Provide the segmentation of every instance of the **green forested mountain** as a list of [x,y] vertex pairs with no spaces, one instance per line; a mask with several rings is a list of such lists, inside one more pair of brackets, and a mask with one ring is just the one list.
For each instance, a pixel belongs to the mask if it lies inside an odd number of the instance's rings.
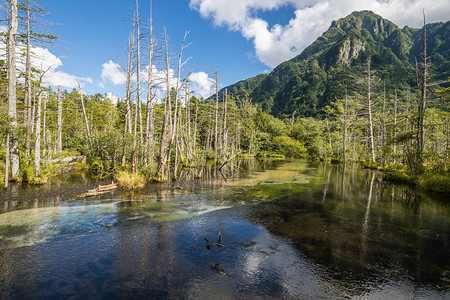
[[[344,97],[346,85],[352,95],[364,94],[364,86],[361,82],[365,76],[366,60],[370,55],[372,63],[371,67],[380,81],[374,88],[374,94],[381,94],[386,87],[386,94],[392,95],[396,89],[400,93],[410,93],[413,98],[416,85],[415,61],[421,61],[423,48],[423,30],[406,27],[402,29],[393,23],[369,11],[354,12],[345,18],[333,22],[328,30],[298,56],[279,65],[270,74],[262,74],[237,83],[227,88],[230,94],[239,97],[249,96],[254,103],[259,103],[264,110],[278,117],[286,117],[294,112],[303,117],[315,116],[328,104]],[[431,81],[443,80],[450,75],[450,22],[427,24],[427,38],[428,56],[431,62],[430,75]],[[441,109],[446,104],[439,103]]]

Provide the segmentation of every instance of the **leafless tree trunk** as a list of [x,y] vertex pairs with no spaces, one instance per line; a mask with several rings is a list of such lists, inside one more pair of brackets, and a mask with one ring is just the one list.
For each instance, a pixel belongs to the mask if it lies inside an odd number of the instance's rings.
[[343,155],[344,163],[345,163],[347,159],[346,154],[347,147],[346,144],[347,140],[348,122],[348,92],[347,87],[346,85],[346,90],[344,106],[344,117],[343,140]]
[[[397,135],[397,123],[398,105],[398,100],[397,91],[395,91],[394,106],[394,144],[393,146],[394,158],[393,162],[395,166],[396,163],[397,147],[397,139],[396,141]],[[407,120],[406,122],[408,122]]]
[[331,149],[332,145],[332,141],[330,128],[328,120],[328,116],[327,114],[326,119],[327,132],[328,134],[329,146]]
[[164,32],[165,40],[165,53],[166,53],[165,57],[166,65],[166,97],[164,103],[164,111],[160,142],[160,148],[158,160],[158,174],[157,176],[160,181],[164,180],[165,176],[164,176],[166,160],[167,145],[167,137],[169,130],[169,119],[171,112],[171,108],[170,101],[171,103],[170,88],[170,77],[169,72],[170,68],[170,64],[167,36],[166,32]]
[[128,133],[132,133],[132,83],[133,71],[134,37],[134,32],[131,36],[130,34],[128,50],[128,59],[126,75],[127,84],[126,85],[126,123],[128,126]]
[[30,150],[30,136],[31,124],[33,121],[31,118],[31,57],[31,0],[27,0],[27,20],[26,31],[27,29],[26,36],[26,54],[25,87],[24,102],[25,106],[24,111],[24,118],[23,122],[28,131],[26,135],[26,155],[28,155]]
[[33,87],[32,85],[33,104],[32,105],[32,112],[31,121],[32,119],[31,133],[34,133],[35,120],[36,106],[36,87]]
[[126,166],[127,142],[127,134],[132,134],[132,86],[133,68],[134,46],[134,30],[133,33],[129,35],[128,48],[127,66],[126,73],[126,107],[123,138],[122,162],[122,166]]
[[449,141],[450,127],[450,118],[447,118],[446,123],[446,147],[445,154],[446,168],[448,163],[449,157],[449,145],[450,139]]
[[37,179],[40,175],[40,171],[41,149],[41,115],[42,95],[42,91],[40,87],[39,86],[38,96],[38,100],[36,110],[36,115],[35,136],[35,140],[34,161],[34,174]]
[[374,139],[373,126],[372,105],[371,93],[372,81],[371,74],[372,76],[371,65],[371,58],[369,55],[367,62],[367,75],[368,73],[367,82],[368,93],[367,96],[368,113],[369,131],[369,137],[370,145],[371,157],[372,163],[375,163],[375,154]]
[[81,84],[80,83],[79,78],[77,78],[79,91],[81,104],[82,106],[82,110],[85,121],[87,133],[88,140],[90,140],[91,134],[88,118],[86,112],[83,96],[81,88]]
[[[173,121],[171,125],[171,133],[169,141],[169,145],[166,154],[167,154],[166,161],[170,160],[170,156],[174,143],[178,140],[177,133],[179,114],[180,114],[178,104],[179,93],[185,82],[181,85],[181,71],[182,67],[185,63],[182,62],[182,54],[185,47],[184,45],[188,32],[185,33],[183,40],[181,44],[180,51],[178,57],[177,78],[175,90],[174,108]],[[176,175],[178,165],[175,162],[174,171]],[[177,157],[175,157],[175,161],[177,162]]]
[[215,113],[214,132],[214,142],[215,162],[217,162],[218,150],[218,103],[219,99],[218,92],[218,67],[216,70],[216,98]]
[[382,148],[382,166],[384,167],[386,159],[385,155],[386,139],[386,93],[385,82],[384,84],[383,93],[383,97],[382,116],[382,142],[381,140]]
[[[136,103],[135,118],[134,129],[133,152],[133,157],[134,167],[134,171],[137,172],[139,163],[138,160],[138,154],[140,146],[137,146],[138,141],[137,132],[137,124],[139,121],[139,132],[142,133],[143,129],[142,114],[141,110],[140,89],[140,42],[141,38],[140,33],[140,24],[139,13],[138,0],[136,0],[136,17],[135,21],[136,31],[137,36],[136,37],[136,98]],[[142,134],[139,134],[139,145],[143,145],[143,138]]]
[[[11,129],[8,134],[7,139],[9,142],[7,146],[10,149],[7,152],[6,165],[11,167],[11,175],[14,177],[19,175],[20,163],[17,130],[16,97],[16,40],[18,21],[17,0],[10,0],[10,25],[8,35],[7,49],[8,67],[8,114],[11,119]],[[8,186],[8,172],[5,172],[5,186]]]
[[[138,0],[136,0],[136,29],[137,33],[136,40],[136,77],[137,81],[136,86],[136,98],[137,112],[139,124],[139,132],[143,133],[142,111],[140,95],[140,61],[141,57],[140,52],[140,43],[141,39],[140,32],[140,23],[138,5]],[[141,145],[143,144],[143,137],[141,133],[139,136],[139,140]]]
[[227,89],[225,89],[223,104],[223,108],[222,127],[222,148],[221,146],[222,154],[222,159],[224,162],[227,158],[228,133],[227,130],[227,97],[228,97],[227,93]]
[[290,131],[292,134],[293,127],[295,123],[295,115],[297,111],[295,110],[292,114],[291,118],[290,127]]
[[[135,156],[136,152],[137,140],[137,128],[139,112],[139,109],[138,104],[136,99],[136,103],[134,106],[134,119],[133,136],[133,157]],[[133,159],[134,162],[134,157]]]
[[44,158],[46,156],[47,144],[47,130],[46,126],[47,114],[47,97],[44,97],[43,108],[44,109],[43,116],[43,128],[42,128],[44,148],[43,150],[43,154]]
[[[420,88],[420,97],[418,107],[418,117],[417,124],[418,132],[417,139],[418,147],[417,162],[420,167],[424,166],[423,165],[423,154],[425,146],[424,133],[424,122],[425,114],[427,103],[427,78],[428,74],[427,57],[427,44],[426,25],[425,12],[423,12],[423,17],[424,25],[423,29],[424,33],[423,42],[423,62],[420,74],[420,78],[418,84]],[[419,73],[418,67],[416,72]]]
[[146,144],[145,148],[146,156],[146,160],[150,166],[151,172],[153,171],[154,157],[154,125],[153,102],[153,76],[154,52],[154,43],[152,23],[152,3],[150,3],[150,33],[149,56],[149,60],[148,75],[147,82],[148,80],[147,93],[147,99],[146,122],[146,130],[145,128],[146,136]]
[[198,108],[199,110],[198,103],[198,99],[196,99],[195,108],[194,126],[193,139],[193,150],[194,158],[197,159],[197,136],[198,118]]
[[62,97],[61,86],[58,87],[57,104],[57,135],[56,152],[58,153],[62,151]]
[[186,121],[187,123],[186,136],[189,137],[191,136],[191,109],[190,105],[191,89],[190,82],[189,79],[186,83],[185,103],[186,113]]

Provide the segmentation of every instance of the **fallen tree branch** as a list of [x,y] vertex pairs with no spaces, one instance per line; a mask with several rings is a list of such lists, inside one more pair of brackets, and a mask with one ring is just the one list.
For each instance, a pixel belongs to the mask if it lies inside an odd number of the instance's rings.
[[96,188],[92,190],[89,190],[85,193],[81,194],[75,198],[77,199],[90,197],[97,196],[109,193],[117,189],[118,187],[118,185],[114,183],[111,184],[102,186],[100,185]]
[[227,159],[226,161],[222,163],[222,165],[217,169],[221,170],[227,163],[233,159],[238,155],[241,153],[236,153],[236,154]]

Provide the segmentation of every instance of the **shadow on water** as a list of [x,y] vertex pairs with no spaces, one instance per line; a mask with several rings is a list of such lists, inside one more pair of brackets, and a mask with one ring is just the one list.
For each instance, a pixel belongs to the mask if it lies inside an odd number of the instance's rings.
[[[437,196],[418,193],[409,188],[382,182],[380,174],[354,167],[310,163],[302,161],[268,162],[247,161],[228,166],[221,173],[211,166],[206,166],[201,175],[189,169],[181,170],[178,177],[181,181],[148,186],[140,192],[120,192],[90,199],[73,200],[66,194],[87,188],[68,182],[53,190],[16,192],[16,197],[11,200],[22,204],[7,206],[0,215],[0,299],[40,298],[44,299],[87,298],[116,299],[142,298],[147,299],[266,299],[280,298],[293,299],[347,298],[408,299],[414,298],[437,299],[450,297],[449,244],[450,204]],[[99,184],[87,181],[86,185]]]

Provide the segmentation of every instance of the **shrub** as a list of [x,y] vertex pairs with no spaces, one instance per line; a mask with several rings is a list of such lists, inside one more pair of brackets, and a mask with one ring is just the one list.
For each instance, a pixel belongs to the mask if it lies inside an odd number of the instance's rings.
[[34,177],[34,171],[33,166],[29,166],[27,167],[23,167],[21,170],[21,177],[24,182],[30,182]]
[[145,185],[145,178],[142,176],[134,173],[124,172],[120,172],[115,176],[118,183],[119,187],[123,189],[130,190],[140,189],[144,187]]
[[206,159],[209,160],[214,160],[215,158],[215,154],[214,150],[209,150],[206,154]]
[[87,172],[89,169],[89,164],[85,163],[87,162],[78,161],[73,165],[73,169],[74,171]]
[[415,182],[414,177],[406,173],[405,171],[397,169],[391,168],[390,168],[386,170],[386,177],[388,180],[401,182],[406,183],[414,184]]
[[446,193],[450,193],[450,175],[434,174],[428,173],[421,176],[418,183],[420,188],[433,191]]
[[293,157],[298,158],[306,156],[307,150],[301,142],[297,140],[291,138],[287,136],[279,136],[274,138],[274,143],[275,147],[281,154],[286,156],[289,157]]

